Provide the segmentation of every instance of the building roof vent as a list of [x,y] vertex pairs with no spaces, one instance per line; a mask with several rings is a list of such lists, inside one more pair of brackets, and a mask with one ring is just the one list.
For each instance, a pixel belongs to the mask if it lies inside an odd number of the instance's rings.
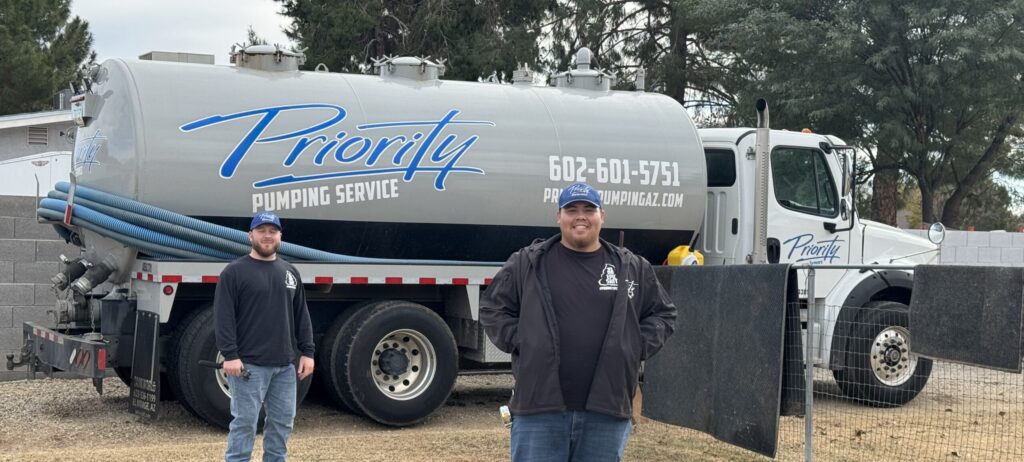
[[201,64],[214,64],[214,55],[177,52],[170,52],[152,51],[139,56],[140,60],[186,63]]

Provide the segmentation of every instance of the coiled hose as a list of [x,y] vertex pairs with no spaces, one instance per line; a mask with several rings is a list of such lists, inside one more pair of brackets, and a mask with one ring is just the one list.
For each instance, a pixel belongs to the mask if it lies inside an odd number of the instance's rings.
[[[229,260],[248,253],[251,247],[247,233],[200,220],[140,202],[77,184],[75,191],[75,201],[71,223],[140,250],[155,257],[169,259],[208,259]],[[429,264],[440,265],[493,265],[501,262],[471,262],[444,260],[407,260],[359,257],[327,252],[283,242],[277,252],[286,260],[349,263]],[[69,182],[58,182],[52,192],[41,202],[36,214],[46,219],[58,221],[63,219],[70,187]]]

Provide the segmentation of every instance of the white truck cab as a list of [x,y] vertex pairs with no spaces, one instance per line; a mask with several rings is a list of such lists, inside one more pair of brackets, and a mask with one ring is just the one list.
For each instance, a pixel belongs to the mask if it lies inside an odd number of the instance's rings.
[[[858,218],[854,205],[853,152],[838,137],[772,129],[770,136],[768,187],[765,206],[767,221],[767,251],[769,263],[828,265],[913,265],[939,262],[939,248],[937,244],[886,225]],[[906,352],[892,361],[915,364],[915,368],[899,368],[899,373],[854,373],[879,369],[865,361],[869,355],[846,354],[871,345],[851,339],[896,335],[908,338],[906,314],[912,288],[912,274],[907,271],[865,271],[816,269],[814,292],[817,312],[815,365],[832,369],[847,396],[882,401],[871,404],[898,405],[911,400],[927,381],[931,363]],[[706,215],[697,243],[708,265],[750,263],[753,254],[756,199],[755,130],[748,128],[699,129],[706,156],[708,185]],[[860,308],[883,305],[896,314],[884,322],[863,318],[869,311]],[[806,327],[807,270],[801,270],[799,279],[803,322]],[[878,394],[879,387],[890,392]]]

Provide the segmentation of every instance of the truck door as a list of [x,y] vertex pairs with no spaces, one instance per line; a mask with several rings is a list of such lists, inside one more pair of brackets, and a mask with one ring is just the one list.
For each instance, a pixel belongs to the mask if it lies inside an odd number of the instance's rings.
[[732,148],[706,148],[705,152],[707,171],[707,202],[703,224],[704,228],[700,234],[699,249],[704,255],[706,264],[735,264],[741,227],[740,218],[740,200],[737,182],[736,153]]
[[[849,231],[841,231],[849,220],[842,216],[836,174],[840,170],[837,160],[817,148],[777,146],[773,148],[770,158],[771,176],[768,210],[768,229],[769,247],[777,246],[781,263],[848,264],[850,254]],[[817,271],[815,293],[816,297],[824,297],[842,275],[842,271]],[[802,295],[806,294],[805,277],[800,277],[800,290]]]

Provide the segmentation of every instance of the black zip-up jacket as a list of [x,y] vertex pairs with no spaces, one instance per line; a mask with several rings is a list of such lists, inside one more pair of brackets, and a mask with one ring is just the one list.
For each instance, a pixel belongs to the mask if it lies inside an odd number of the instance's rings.
[[[557,235],[545,241],[539,241],[514,253],[497,274],[481,298],[480,321],[489,337],[500,350],[511,353],[513,373],[516,381],[515,392],[510,405],[511,413],[522,415],[565,410],[559,379],[560,350],[557,325],[546,274],[540,261],[546,251],[561,240]],[[619,283],[607,332],[596,367],[586,406],[586,410],[624,418],[631,417],[633,396],[638,382],[641,362],[657,352],[674,330],[676,308],[658,281],[649,262],[627,250],[602,240],[601,244],[612,250],[613,258],[617,258]]]

